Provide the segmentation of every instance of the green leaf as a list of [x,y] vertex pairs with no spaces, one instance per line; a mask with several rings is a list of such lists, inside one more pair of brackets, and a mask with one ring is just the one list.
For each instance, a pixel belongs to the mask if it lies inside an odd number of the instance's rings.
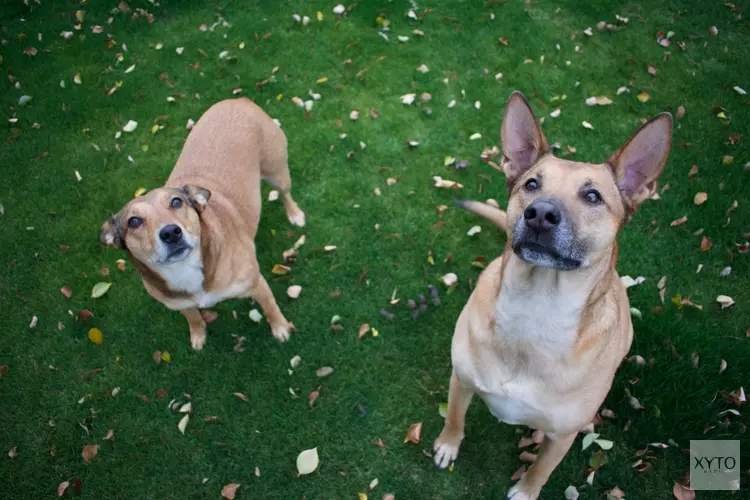
[[591,434],[587,434],[583,437],[582,444],[582,450],[586,450],[587,448],[591,446],[591,445],[600,435],[597,433],[589,433]]
[[594,453],[591,458],[589,464],[592,469],[597,470],[608,462],[606,455],[601,451],[597,451],[599,452]]
[[602,439],[595,439],[594,442],[600,446],[603,450],[610,450],[613,446],[613,441]]
[[444,419],[447,418],[448,404],[446,403],[440,403],[439,408],[439,412],[440,416],[444,418]]
[[20,97],[18,102],[19,106],[24,106],[28,104],[32,101],[32,97],[27,95],[24,95]]
[[91,293],[92,298],[98,298],[102,296],[107,293],[112,284],[113,283],[107,282],[100,282],[95,284],[92,290],[92,295]]

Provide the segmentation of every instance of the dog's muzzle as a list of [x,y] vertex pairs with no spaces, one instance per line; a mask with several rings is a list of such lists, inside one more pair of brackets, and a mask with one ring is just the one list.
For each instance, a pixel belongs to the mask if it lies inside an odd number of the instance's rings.
[[186,257],[192,248],[188,241],[188,238],[183,237],[183,231],[178,225],[170,224],[162,228],[159,232],[159,238],[163,245],[165,255],[164,262],[174,262]]
[[571,270],[576,269],[582,265],[584,258],[584,252],[580,245],[576,243],[575,234],[565,206],[561,201],[554,198],[537,198],[526,208],[514,227],[512,238],[512,247],[515,253],[528,263],[540,266],[562,270]]

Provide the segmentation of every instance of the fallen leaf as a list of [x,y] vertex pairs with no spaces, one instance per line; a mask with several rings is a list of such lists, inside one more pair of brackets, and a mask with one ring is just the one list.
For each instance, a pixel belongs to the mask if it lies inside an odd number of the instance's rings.
[[637,99],[642,103],[649,101],[650,97],[650,95],[646,92],[642,92],[637,95]]
[[359,328],[358,334],[358,338],[362,338],[365,335],[370,331],[370,325],[367,323],[363,323]]
[[680,120],[684,117],[685,111],[684,105],[683,107],[682,105],[677,108],[676,115],[675,115],[677,120]]
[[10,459],[14,459],[18,457],[19,455],[18,451],[17,450],[17,446],[15,446],[11,448],[8,453],[8,456]]
[[411,442],[412,443],[417,444],[420,442],[423,422],[419,422],[413,424],[409,426],[404,442],[405,443]]
[[247,397],[242,393],[238,392],[234,392],[233,395],[239,399],[245,402],[247,402],[249,401]]
[[463,185],[455,181],[448,180],[443,178],[439,176],[432,176],[435,183],[435,187],[441,188],[452,189],[460,189],[464,187]]
[[249,317],[252,321],[256,323],[260,323],[263,317],[261,313],[256,309],[252,309],[249,313]]
[[293,285],[287,288],[287,294],[290,298],[294,299],[298,298],[301,293],[302,289],[302,287],[298,285]]
[[296,460],[296,464],[298,472],[298,475],[306,475],[315,471],[319,464],[319,458],[317,450],[317,446],[315,448],[304,450],[298,456]]
[[62,497],[65,493],[70,484],[70,482],[68,481],[64,481],[58,485],[57,491],[58,497]]
[[309,406],[312,408],[314,404],[317,400],[320,394],[319,391],[319,387],[317,390],[313,391],[310,392],[309,397]]
[[122,131],[129,133],[131,133],[137,128],[138,124],[138,122],[131,120],[129,120],[122,129]]
[[98,455],[99,447],[98,443],[93,445],[85,445],[82,451],[82,456],[85,462],[89,462],[93,459]]
[[320,377],[324,377],[328,376],[333,373],[334,369],[328,366],[324,366],[316,370],[316,376]]
[[576,500],[578,499],[580,495],[578,491],[575,486],[570,485],[566,489],[564,493],[566,500]]
[[612,497],[619,500],[623,499],[625,496],[625,492],[620,489],[619,487],[615,487],[607,492],[608,497]]
[[592,129],[594,128],[592,124],[586,121],[583,121],[581,122],[583,127],[588,129]]
[[673,489],[673,493],[674,497],[678,500],[694,500],[696,497],[696,493],[692,490],[676,482],[675,481]]
[[717,302],[721,305],[721,309],[724,309],[730,307],[735,304],[735,302],[731,297],[724,295],[719,295],[716,299]]
[[126,263],[124,259],[118,259],[116,262],[116,264],[119,270],[121,271],[125,271],[126,269]]
[[179,421],[178,426],[179,431],[184,435],[185,433],[186,428],[189,421],[189,414],[187,414]]
[[112,284],[111,282],[100,282],[96,284],[92,289],[91,298],[99,298],[106,294],[110,288]]
[[93,343],[99,345],[101,345],[103,341],[103,335],[101,330],[97,328],[91,328],[88,333],[88,339]]
[[275,264],[272,269],[272,273],[276,275],[285,275],[291,272],[291,268],[287,266],[279,264]]
[[401,96],[401,102],[404,104],[409,105],[413,104],[414,101],[416,97],[416,93],[408,93],[410,94],[405,94]]
[[711,249],[712,245],[711,239],[705,236],[703,236],[700,245],[700,251],[705,252]]
[[443,283],[446,287],[450,287],[454,285],[458,282],[458,278],[456,274],[454,273],[447,273],[441,279]]
[[656,76],[657,72],[657,69],[653,66],[650,64],[648,64],[648,73],[653,76]]
[[675,227],[684,224],[688,220],[687,216],[684,216],[677,219],[673,220],[670,224],[671,227]]
[[481,227],[479,226],[474,226],[467,232],[467,236],[471,237],[481,232]]
[[114,433],[113,429],[109,429],[107,433],[103,438],[103,440],[107,440],[107,441],[115,439],[114,438]]
[[222,488],[221,493],[222,497],[231,500],[235,499],[236,491],[241,485],[237,483],[231,483],[226,485]]

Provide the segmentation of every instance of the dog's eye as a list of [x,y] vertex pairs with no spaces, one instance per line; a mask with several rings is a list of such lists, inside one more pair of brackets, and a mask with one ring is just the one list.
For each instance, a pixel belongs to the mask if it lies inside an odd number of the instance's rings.
[[130,217],[128,221],[128,226],[133,229],[135,229],[141,226],[143,222],[142,218],[136,217]]
[[525,184],[524,187],[526,191],[531,192],[536,191],[539,187],[538,181],[537,180],[532,178],[533,179],[529,179]]
[[585,200],[589,203],[592,204],[597,204],[601,202],[602,200],[601,196],[599,192],[595,190],[588,190],[584,195]]
[[173,198],[170,203],[172,209],[178,209],[182,207],[183,203],[182,199],[178,198]]

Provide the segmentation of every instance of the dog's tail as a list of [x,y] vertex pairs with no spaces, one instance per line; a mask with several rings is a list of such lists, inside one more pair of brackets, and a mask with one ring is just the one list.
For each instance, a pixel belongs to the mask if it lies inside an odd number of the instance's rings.
[[508,224],[506,212],[486,203],[470,200],[458,200],[454,203],[460,207],[477,215],[486,219],[494,224],[504,231],[506,231]]

